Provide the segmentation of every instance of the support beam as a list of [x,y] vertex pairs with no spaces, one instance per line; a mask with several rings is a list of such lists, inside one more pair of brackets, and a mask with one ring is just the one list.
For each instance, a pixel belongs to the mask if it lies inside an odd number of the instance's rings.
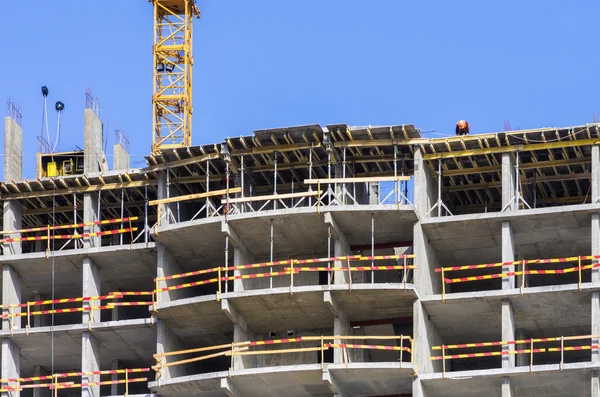
[[[324,222],[330,229],[333,240],[333,256],[337,257],[349,255],[351,254],[350,247],[346,237],[330,211],[324,214]],[[351,282],[363,282],[365,276],[364,272],[349,275],[348,271],[334,271],[334,277],[333,284],[347,284]],[[334,266],[339,268],[348,266],[347,261],[335,261]],[[350,280],[350,276],[352,276],[352,280]]]
[[239,313],[235,307],[230,303],[228,299],[221,299],[221,307],[224,312],[234,325],[238,325],[246,332],[248,332],[248,328],[247,323]]
[[[233,266],[239,266],[256,262],[252,254],[249,249],[229,223],[223,221],[221,224],[221,230],[229,240],[229,247],[233,246]],[[233,290],[237,292],[246,290],[255,289],[262,285],[263,281],[269,279],[236,279],[233,283]],[[234,270],[234,276],[242,275],[242,271],[246,274],[253,272],[265,272],[265,269],[257,269]]]
[[223,378],[221,379],[220,380],[220,387],[223,392],[229,397],[242,397],[242,395],[234,384],[230,378]]
[[[96,371],[100,371],[100,343],[88,330],[82,333],[82,358],[81,369],[83,372]],[[82,397],[100,397],[100,386],[90,386],[82,388]],[[81,378],[82,383],[97,382],[101,379],[99,375],[88,375]]]
[[414,208],[421,220],[426,217],[430,210],[436,202],[438,191],[436,181],[435,181],[427,164],[423,159],[423,156],[420,150],[417,150],[414,155]]
[[[10,309],[7,307],[12,304],[17,304],[21,303],[21,277],[11,265],[5,264],[3,265],[2,280],[2,304],[4,308],[2,311],[3,315],[16,314],[20,313],[22,309],[17,307]],[[21,329],[21,317],[16,317],[12,318],[4,318],[2,321],[2,330],[8,330],[12,328],[17,329]]]
[[[84,210],[83,219],[84,222],[95,222],[100,220],[99,205],[99,193],[85,193],[84,195],[83,212]],[[83,244],[85,248],[100,247],[101,243],[101,236],[95,237],[88,237],[83,239]],[[84,227],[84,233],[92,233],[100,231],[100,226],[98,225]]]
[[103,126],[101,121],[91,108],[86,108],[84,111],[84,173],[89,174],[102,171],[104,170],[103,141]]
[[515,194],[515,165],[512,153],[502,153],[502,207],[509,211],[516,210],[514,192]]
[[[82,284],[82,296],[84,297],[101,296],[101,269],[88,257],[83,258],[82,277],[83,277]],[[93,310],[91,311],[84,311],[82,314],[82,320],[84,324],[99,323],[101,320],[101,314],[100,310]],[[83,302],[83,307],[95,307],[99,306],[100,302],[99,300],[93,300],[91,301]]]
[[[514,236],[512,226],[509,221],[502,221],[502,262],[510,262],[515,260],[515,251]],[[502,290],[511,289],[515,288],[515,276],[507,277],[502,279]],[[502,271],[504,273],[508,272],[512,272],[515,270],[515,266],[514,265],[510,266],[503,266]]]
[[[502,341],[511,341],[515,340],[516,331],[514,314],[511,303],[507,298],[502,298]],[[507,354],[502,356],[502,368],[515,368],[515,354]],[[503,351],[515,351],[515,345],[513,344],[501,346]]]
[[[157,354],[165,353],[182,350],[186,348],[184,344],[163,320],[158,319],[156,320],[157,332]],[[177,366],[165,367],[157,371],[157,376],[162,382],[177,377],[186,375],[185,371],[186,369],[184,365],[175,365]],[[174,356],[162,357],[163,363],[177,361],[181,357]]]
[[334,394],[335,397],[346,397],[346,395],[341,392],[341,387],[339,386],[339,382],[333,373],[332,373],[328,370],[324,370],[322,374],[322,378],[323,382],[325,382],[330,391]]
[[[352,336],[354,331],[351,327],[347,316],[333,295],[328,291],[324,291],[324,300],[334,317],[334,329],[333,331],[335,336]],[[340,348],[334,348],[333,353],[333,358],[334,364],[343,364],[347,363],[344,356],[346,356],[350,362],[364,362],[364,350],[360,349],[354,350],[346,350],[346,354],[344,354],[344,349]],[[344,343],[344,340],[334,339],[334,343],[337,344]]]
[[[4,128],[4,180],[9,181],[14,180],[19,182],[22,178],[22,129],[15,119],[6,116]],[[22,215],[23,211],[22,204],[17,201],[3,201],[3,230],[18,230],[22,228]],[[15,242],[11,243],[6,243],[2,244],[3,252],[4,255],[18,255],[22,253],[21,242]],[[17,238],[21,237],[21,233],[15,233],[4,237],[11,238]]]
[[503,377],[502,379],[501,392],[502,397],[512,397],[514,396],[510,378],[508,377]]
[[[2,338],[1,364],[2,362],[1,371],[1,378],[11,378],[20,377],[20,348],[9,338]],[[12,397],[18,395],[14,392],[1,392],[0,397]],[[4,383],[3,386],[7,386]]]
[[[252,341],[255,339],[255,335],[248,327],[246,320],[242,317],[231,303],[226,299],[221,300],[221,308],[233,323],[233,343]],[[234,370],[246,369],[256,367],[257,356],[242,356],[238,355],[233,357],[232,364]]]
[[[156,243],[157,257],[157,278],[159,279],[157,283],[159,289],[180,284],[182,283],[181,279],[165,280],[159,280],[163,277],[183,273],[183,269],[170,252],[163,244]],[[176,300],[192,296],[193,292],[191,288],[177,290],[165,291],[157,293],[157,299],[159,304],[167,303]]]

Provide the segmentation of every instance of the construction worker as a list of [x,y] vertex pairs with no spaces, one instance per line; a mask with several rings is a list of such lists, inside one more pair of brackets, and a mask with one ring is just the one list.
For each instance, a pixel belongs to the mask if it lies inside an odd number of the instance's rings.
[[457,122],[456,127],[456,134],[457,136],[464,135],[469,135],[470,126],[468,122],[465,120],[461,120]]

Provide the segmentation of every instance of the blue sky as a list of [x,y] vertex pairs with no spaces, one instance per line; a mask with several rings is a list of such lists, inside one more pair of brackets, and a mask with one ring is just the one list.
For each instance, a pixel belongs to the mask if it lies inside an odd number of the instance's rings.
[[[314,123],[323,124],[343,122],[353,125],[382,125],[412,123],[423,130],[450,135],[457,119],[468,119],[474,133],[500,131],[506,118],[513,127],[528,128],[586,124],[600,108],[597,98],[600,26],[589,17],[600,14],[600,1],[521,0],[507,1],[291,0],[199,0],[203,18],[194,22],[194,144],[217,142],[227,136],[246,135],[257,129]],[[42,84],[49,87],[51,133],[56,133],[55,100],[64,101],[61,147],[65,151],[83,145],[84,92],[88,86],[100,100],[101,114],[109,140],[109,164],[116,123],[131,137],[132,166],[141,166],[151,144],[152,44],[152,7],[144,0],[7,1],[2,7],[0,81],[0,99],[12,95],[23,109],[25,177],[34,177],[37,139],[41,129]]]

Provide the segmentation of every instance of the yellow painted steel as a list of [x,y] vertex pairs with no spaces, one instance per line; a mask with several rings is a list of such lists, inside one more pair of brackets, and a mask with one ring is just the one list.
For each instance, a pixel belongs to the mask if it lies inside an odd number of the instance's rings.
[[169,148],[191,146],[192,120],[192,68],[193,64],[192,45],[192,19],[195,15],[199,19],[200,13],[194,0],[152,0],[154,8],[153,84],[153,135],[152,152],[156,153],[163,149]]

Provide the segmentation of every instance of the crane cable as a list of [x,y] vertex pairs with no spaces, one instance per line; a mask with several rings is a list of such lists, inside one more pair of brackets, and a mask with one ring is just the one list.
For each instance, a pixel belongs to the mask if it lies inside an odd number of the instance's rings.
[[56,185],[57,184],[53,183],[53,195],[52,218],[52,230],[51,253],[51,297],[52,301],[51,328],[51,374],[54,374],[54,336],[55,314],[55,248],[55,228],[56,220],[55,222],[56,210]]

